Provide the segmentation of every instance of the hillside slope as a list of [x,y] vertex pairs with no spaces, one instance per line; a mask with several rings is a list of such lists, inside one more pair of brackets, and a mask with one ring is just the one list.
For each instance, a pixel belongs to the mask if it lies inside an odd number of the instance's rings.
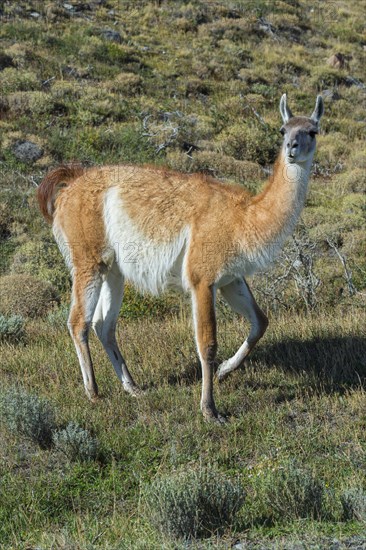
[[[6,548],[180,548],[169,535],[150,524],[144,495],[145,485],[165,474],[201,468],[205,463],[223,475],[238,476],[248,495],[235,523],[198,548],[229,548],[237,539],[257,547],[329,548],[332,536],[344,540],[340,548],[365,548],[366,494],[365,382],[366,376],[366,141],[366,48],[363,4],[358,0],[245,0],[217,2],[91,0],[87,1],[0,1],[0,391],[20,385],[29,393],[50,400],[59,429],[74,421],[98,438],[98,456],[89,461],[72,460],[53,445],[43,450],[5,422],[0,425],[0,546]],[[216,388],[220,408],[231,417],[226,429],[205,425],[199,415],[200,377],[186,298],[141,296],[128,286],[119,329],[123,352],[137,380],[149,390],[137,403],[124,394],[98,342],[91,343],[102,398],[95,407],[85,400],[75,352],[65,326],[71,281],[49,230],[37,209],[34,191],[49,167],[75,159],[88,165],[130,162],[163,164],[182,171],[204,171],[226,181],[237,181],[256,193],[265,182],[281,143],[279,100],[284,91],[295,114],[311,113],[317,93],[324,95],[325,106],[307,203],[295,234],[272,269],[251,279],[257,300],[270,315],[271,327],[244,370]],[[219,302],[219,360],[229,357],[243,339],[242,322]],[[306,479],[322,493],[321,511],[315,507],[313,492],[304,513],[297,513],[295,503],[307,493]],[[358,494],[347,509],[345,497],[356,489]]]

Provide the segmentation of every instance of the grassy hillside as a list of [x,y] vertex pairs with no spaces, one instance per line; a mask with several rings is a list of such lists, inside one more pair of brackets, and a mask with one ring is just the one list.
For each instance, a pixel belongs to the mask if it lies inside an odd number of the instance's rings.
[[[238,479],[247,496],[232,524],[193,548],[228,548],[238,540],[254,548],[329,548],[331,538],[341,539],[340,548],[365,548],[366,494],[365,380],[366,376],[366,257],[365,64],[364,14],[360,0],[322,2],[299,0],[215,2],[91,0],[90,2],[0,1],[0,361],[2,422],[0,426],[0,547],[8,548],[181,548],[164,523],[161,529],[150,519],[147,494],[150,483],[182,471],[200,471],[207,465],[220,476]],[[62,161],[79,160],[89,165],[127,162],[164,164],[183,171],[204,171],[224,180],[237,181],[256,193],[267,178],[281,142],[278,98],[286,91],[295,114],[311,114],[317,93],[323,93],[325,107],[307,203],[294,237],[271,270],[253,277],[251,286],[270,319],[270,328],[245,369],[215,388],[220,408],[231,420],[224,428],[204,424],[199,413],[200,378],[187,297],[142,297],[128,286],[119,324],[120,345],[135,377],[148,391],[137,401],[124,394],[99,343],[92,337],[92,349],[102,400],[93,406],[84,396],[76,355],[65,326],[71,282],[50,231],[38,212],[34,193],[46,170]],[[45,421],[34,403],[46,397],[54,417],[52,429],[63,430],[71,421],[83,429],[83,455],[79,438],[72,451],[58,440],[38,443],[31,429]],[[219,360],[229,357],[243,340],[247,327],[219,301]],[[36,396],[27,409],[27,397],[17,401],[14,386]],[[165,495],[161,505],[168,509],[171,501]],[[181,512],[175,503],[174,522]]]

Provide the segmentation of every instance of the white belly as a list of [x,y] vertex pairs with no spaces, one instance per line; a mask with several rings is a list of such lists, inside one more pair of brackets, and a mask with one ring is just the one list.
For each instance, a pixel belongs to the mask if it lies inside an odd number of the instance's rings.
[[123,207],[123,203],[116,188],[112,188],[106,194],[104,214],[109,246],[114,250],[115,258],[124,277],[135,285],[142,291],[147,291],[153,294],[157,294],[170,287],[181,289],[187,289],[184,264],[189,234],[188,227],[179,233],[175,240],[167,243],[157,243],[148,239],[136,228]]

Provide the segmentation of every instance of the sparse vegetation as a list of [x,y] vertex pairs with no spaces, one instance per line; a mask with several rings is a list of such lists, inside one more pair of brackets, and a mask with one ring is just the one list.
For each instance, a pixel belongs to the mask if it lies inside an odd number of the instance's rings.
[[346,521],[350,521],[354,520],[366,522],[366,492],[360,487],[355,487],[345,491],[341,496],[341,500],[343,511],[343,519]]
[[320,519],[324,516],[323,509],[324,484],[311,473],[305,469],[291,463],[278,470],[268,476],[268,487],[267,492],[268,504],[273,515],[273,518],[277,520],[288,521],[307,518]]
[[[160,523],[156,529],[145,514],[141,488],[161,483],[167,491],[187,475],[183,493],[189,504],[191,535],[201,530],[190,512],[200,482],[198,464],[216,463],[213,476],[240,480],[247,497],[232,526],[229,520],[203,526],[204,535],[217,531],[211,540],[197,542],[199,548],[225,548],[235,539],[264,548],[291,547],[291,540],[310,548],[329,547],[334,538],[356,541],[360,548],[365,545],[364,493],[366,489],[365,389],[366,357],[365,107],[363,3],[358,0],[214,2],[173,0],[131,2],[7,0],[0,3],[0,376],[1,381],[0,548],[181,548]],[[204,425],[199,415],[200,374],[186,298],[142,296],[128,285],[117,330],[122,352],[136,379],[148,391],[137,401],[124,394],[96,337],[91,346],[101,398],[95,405],[86,401],[73,345],[67,331],[69,275],[49,229],[38,212],[34,190],[48,168],[74,159],[88,164],[133,162],[163,164],[182,171],[203,171],[221,179],[237,181],[257,193],[269,173],[280,142],[278,99],[286,91],[297,113],[311,112],[316,93],[322,93],[326,103],[306,207],[300,224],[272,269],[251,279],[253,292],[270,317],[270,328],[243,370],[215,389],[221,410],[232,415],[225,429]],[[219,361],[233,354],[247,335],[247,326],[218,299]],[[340,67],[330,66],[326,60],[339,51],[347,61]],[[55,409],[62,428],[52,443]],[[190,528],[179,531],[186,538]]]
[[167,476],[155,479],[151,485],[147,488],[145,497],[148,515],[154,526],[164,533],[173,537],[183,539],[208,537],[221,532],[227,527],[232,526],[234,518],[244,503],[245,495],[242,487],[239,481],[231,481],[211,467],[204,468],[200,467],[176,472]]
[[97,440],[86,430],[74,422],[70,422],[65,428],[57,430],[53,434],[53,443],[57,451],[65,455],[69,460],[73,461],[77,460],[82,461],[90,461],[95,459],[97,455],[97,446],[98,448]]
[[23,388],[10,387],[9,389],[1,391],[0,398],[0,408],[1,416],[7,427],[12,433],[28,439],[44,448],[49,447],[52,441],[52,432],[55,426],[55,422],[54,413],[51,406],[46,400],[38,398],[38,396],[29,393]]
[[24,319],[19,315],[13,315],[9,317],[3,316],[5,315],[0,315],[0,342],[6,342],[15,343],[20,341],[24,338],[25,334],[24,323]]

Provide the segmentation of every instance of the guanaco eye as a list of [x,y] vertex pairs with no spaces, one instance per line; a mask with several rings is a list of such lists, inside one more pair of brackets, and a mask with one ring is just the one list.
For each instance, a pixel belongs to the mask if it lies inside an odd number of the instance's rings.
[[284,127],[281,127],[280,132],[282,135],[285,135],[286,131]]
[[310,131],[309,134],[311,138],[315,138],[315,137],[317,133],[316,131]]

